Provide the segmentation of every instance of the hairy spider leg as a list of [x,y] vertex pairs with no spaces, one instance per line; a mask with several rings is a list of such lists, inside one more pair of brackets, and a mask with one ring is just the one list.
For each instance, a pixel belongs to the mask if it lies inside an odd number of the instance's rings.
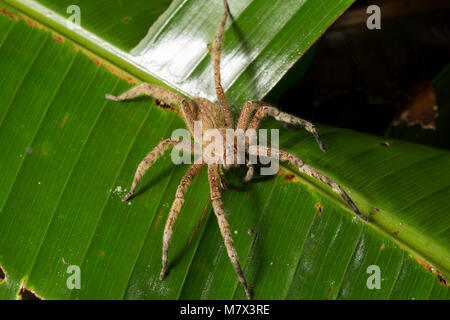
[[258,108],[253,101],[251,101],[245,103],[242,110],[239,118],[238,121],[236,129],[240,129],[244,131],[248,129],[249,123],[249,121],[252,116],[254,111]]
[[225,176],[225,174],[223,170],[223,165],[219,165],[219,169],[220,185],[222,189],[228,188],[229,184],[226,179]]
[[187,187],[190,185],[193,179],[200,171],[206,164],[193,164],[188,170],[185,174],[177,188],[175,199],[172,204],[168,218],[165,227],[163,236],[162,259],[162,267],[160,275],[160,280],[163,280],[166,272],[167,263],[168,259],[168,254],[169,246],[173,230],[173,227],[183,204]]
[[238,260],[236,249],[235,249],[231,235],[230,228],[225,216],[225,211],[224,213],[221,197],[219,176],[218,172],[217,165],[208,165],[208,177],[210,185],[210,193],[214,212],[217,218],[219,227],[227,250],[228,255],[230,259],[242,285],[248,298],[251,299],[251,295],[247,285],[247,282],[245,278],[242,270]]
[[[287,113],[282,112],[275,107],[268,105],[264,102],[260,101],[250,101],[245,103],[238,124],[238,128],[242,128],[244,130],[249,129],[253,129],[257,130],[260,126],[262,119],[268,115],[273,117],[278,121],[286,123],[303,127],[308,131],[312,133],[317,143],[322,151],[326,153],[326,149],[319,134],[317,130],[313,124],[305,120]],[[252,112],[256,110],[254,115],[249,124],[248,123],[251,117]]]
[[365,221],[369,221],[358,209],[354,203],[351,199],[345,192],[342,187],[331,179],[321,173],[313,168],[304,163],[301,159],[285,151],[266,147],[257,145],[259,146],[251,146],[248,152],[254,155],[262,154],[270,156],[273,155],[277,156],[280,160],[288,162],[295,166],[299,171],[304,173],[311,177],[316,179],[330,186],[333,191],[341,195],[341,196],[355,213],[361,218]]
[[[283,112],[274,107],[268,105],[261,101],[250,101],[245,103],[237,124],[237,129],[245,130],[250,129],[258,130],[262,120],[265,116],[269,115],[273,117],[277,120],[291,124],[303,126],[305,129],[313,134],[320,148],[324,153],[326,150],[318,132],[312,123],[302,119]],[[254,169],[252,164],[247,162],[248,171],[243,181],[248,182],[252,179],[254,173]],[[256,112],[253,116],[253,114],[256,109]],[[251,122],[249,122],[251,118]]]
[[221,83],[220,61],[221,57],[222,45],[225,26],[227,18],[229,13],[227,4],[226,0],[223,0],[224,15],[217,29],[214,41],[212,50],[213,54],[213,62],[214,80],[216,93],[219,104],[221,107],[222,112],[225,122],[226,128],[233,128],[233,122],[231,110]]
[[[254,105],[246,103],[243,108],[239,117],[238,122],[236,128],[238,130],[242,130],[245,132],[248,128],[248,124],[251,117],[255,109]],[[252,180],[254,173],[254,166],[246,158],[246,165],[248,169],[245,177],[244,178],[244,182],[248,182]],[[246,144],[248,144],[248,140],[249,138],[247,136],[246,140],[247,138]],[[256,131],[259,128],[255,128]]]
[[162,156],[165,151],[171,146],[176,145],[181,140],[175,139],[167,139],[160,142],[155,148],[151,150],[139,164],[134,177],[131,188],[128,194],[123,197],[122,201],[127,201],[134,193],[137,185],[142,177],[149,168],[158,158]]
[[[105,98],[109,100],[116,101],[122,101],[131,99],[135,98],[139,96],[146,95],[150,96],[157,100],[164,102],[164,104],[169,106],[178,113],[180,117],[184,119],[187,125],[191,132],[193,132],[194,127],[193,123],[195,118],[193,114],[193,107],[191,103],[186,99],[181,96],[166,89],[153,85],[149,83],[143,83],[129,89],[118,96],[115,96],[110,94],[106,94]],[[180,114],[180,107],[182,112]]]

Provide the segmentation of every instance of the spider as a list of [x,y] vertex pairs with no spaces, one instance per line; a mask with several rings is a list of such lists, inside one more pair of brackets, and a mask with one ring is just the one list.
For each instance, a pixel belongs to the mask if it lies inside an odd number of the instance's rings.
[[[226,0],[223,0],[224,14],[217,29],[211,51],[213,62],[214,83],[218,102],[217,104],[205,98],[197,97],[187,99],[166,89],[147,83],[143,83],[132,88],[117,96],[107,94],[105,98],[115,101],[123,101],[143,95],[151,96],[156,100],[177,112],[184,120],[190,132],[194,133],[194,121],[200,121],[204,130],[217,129],[223,134],[225,129],[258,130],[263,118],[270,116],[281,122],[303,127],[313,135],[322,151],[326,152],[325,148],[319,134],[314,125],[307,121],[283,112],[261,101],[248,101],[244,105],[236,125],[234,122],[229,104],[221,83],[220,61],[224,31],[229,11]],[[185,174],[177,188],[175,199],[171,207],[163,235],[161,281],[165,277],[168,259],[169,245],[175,222],[183,204],[186,191],[193,178],[207,165],[211,201],[226,248],[229,257],[248,298],[252,297],[237,256],[221,199],[221,188],[225,185],[223,170],[238,165],[229,165],[226,160],[228,153],[224,151],[217,163],[207,163],[203,161],[191,165]],[[245,143],[245,150],[233,149],[233,152],[244,151],[247,156],[261,154],[275,156],[282,161],[287,162],[296,167],[299,171],[328,185],[343,198],[355,213],[364,220],[369,221],[360,212],[354,203],[340,185],[308,165],[299,158],[285,151],[260,145],[249,146]],[[146,155],[137,168],[129,193],[124,196],[122,201],[126,201],[134,194],[137,185],[146,171],[168,148],[176,146],[181,140],[170,138],[162,141]],[[252,164],[246,161],[248,169],[244,181],[248,182],[252,179],[254,171]]]

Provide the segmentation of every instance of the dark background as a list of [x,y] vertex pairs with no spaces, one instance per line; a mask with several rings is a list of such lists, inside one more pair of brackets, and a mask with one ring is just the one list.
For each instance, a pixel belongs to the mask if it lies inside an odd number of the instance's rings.
[[[331,26],[315,45],[289,72],[286,76],[265,99],[279,106],[284,110],[314,122],[332,125],[399,139],[450,149],[450,129],[448,125],[450,93],[449,68],[444,69],[450,62],[450,0],[359,0]],[[369,16],[366,12],[368,5],[377,4],[381,10],[381,30],[369,30],[365,24]],[[301,72],[308,60],[311,61],[305,73]]]

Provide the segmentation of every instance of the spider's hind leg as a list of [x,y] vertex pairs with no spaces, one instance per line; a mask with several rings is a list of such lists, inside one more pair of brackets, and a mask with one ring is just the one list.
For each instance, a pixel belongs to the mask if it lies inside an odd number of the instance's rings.
[[340,195],[346,202],[353,211],[361,218],[365,221],[369,221],[368,218],[363,215],[362,214],[352,200],[340,185],[320,172],[304,163],[301,159],[285,151],[267,147],[261,146],[253,146],[249,149],[249,153],[257,155],[261,154],[271,156],[275,156],[281,160],[288,162],[295,166],[299,171],[304,173],[311,177],[316,179],[330,186],[332,190]]
[[227,251],[229,257],[232,263],[242,285],[249,300],[251,300],[251,295],[245,278],[241,267],[238,260],[237,253],[232,240],[230,229],[229,225],[226,219],[222,204],[221,197],[219,182],[220,177],[219,176],[217,168],[217,165],[208,165],[208,177],[210,184],[211,198],[214,211],[218,221],[219,226]]
[[160,275],[160,280],[163,280],[165,275],[167,266],[169,245],[173,230],[173,227],[184,202],[185,193],[187,188],[191,183],[193,179],[199,172],[204,166],[204,164],[193,164],[188,170],[185,174],[180,183],[177,189],[176,193],[176,197],[171,207],[169,215],[165,226],[163,238],[162,259],[162,267]]

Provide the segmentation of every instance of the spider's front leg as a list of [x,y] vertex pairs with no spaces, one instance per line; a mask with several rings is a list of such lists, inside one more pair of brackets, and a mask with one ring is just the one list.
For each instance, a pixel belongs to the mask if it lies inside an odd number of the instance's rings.
[[218,171],[217,165],[208,165],[208,177],[210,185],[211,198],[214,211],[218,221],[219,226],[227,251],[229,257],[232,263],[242,285],[249,300],[251,300],[251,295],[247,285],[247,282],[245,278],[242,270],[238,260],[236,249],[235,249],[231,235],[230,228],[225,216],[221,199],[220,186],[220,179]]
[[[250,101],[245,104],[238,123],[238,129],[240,128],[244,130],[249,129],[253,129],[257,130],[260,126],[262,119],[267,116],[271,116],[277,120],[285,123],[299,126],[304,127],[308,132],[312,133],[317,143],[322,151],[326,153],[326,149],[323,143],[318,131],[312,123],[300,118],[284,112],[281,112],[280,110],[261,101]],[[249,124],[248,123],[254,110],[256,110],[254,115]]]
[[213,66],[215,89],[219,104],[221,108],[225,123],[227,128],[232,128],[233,120],[230,106],[221,83],[220,61],[221,57],[222,45],[225,27],[226,21],[229,13],[228,6],[226,0],[222,0],[223,4],[224,14],[222,19],[217,29],[212,49],[213,61]]
[[331,187],[333,191],[341,195],[341,196],[355,213],[361,218],[365,221],[369,222],[368,218],[363,215],[362,214],[351,199],[343,189],[340,185],[318,171],[304,163],[301,159],[285,151],[266,147],[257,145],[249,147],[249,153],[256,156],[261,154],[265,156],[274,156],[283,161],[289,162],[296,167],[299,171],[304,173],[311,177],[316,179],[326,184]]
[[105,98],[112,101],[123,101],[133,99],[140,96],[145,95],[151,96],[158,100],[162,101],[173,108],[173,105],[179,104],[183,98],[172,92],[163,88],[158,87],[153,85],[149,83],[142,83],[135,86],[117,96],[106,94]]
[[107,94],[105,96],[106,99],[114,101],[123,101],[132,99],[143,95],[147,95],[152,97],[157,100],[161,101],[167,106],[171,107],[173,111],[177,112],[185,121],[188,127],[193,131],[193,120],[194,122],[193,108],[191,102],[179,95],[166,89],[153,85],[149,83],[143,83],[129,89],[118,96]]

